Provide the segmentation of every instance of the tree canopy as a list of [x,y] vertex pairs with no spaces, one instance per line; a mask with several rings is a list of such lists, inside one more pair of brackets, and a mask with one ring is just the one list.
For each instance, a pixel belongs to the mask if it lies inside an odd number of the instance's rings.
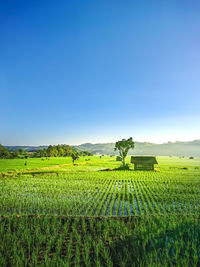
[[117,141],[115,144],[114,150],[116,151],[117,150],[119,151],[120,157],[121,157],[123,166],[125,166],[125,159],[127,155],[129,150],[134,148],[134,142],[131,136],[130,138],[126,139],[122,139],[121,141]]
[[46,148],[35,151],[34,156],[35,157],[65,157],[72,156],[72,152],[73,154],[76,150],[76,152],[78,155],[79,156],[91,156],[92,154],[91,152],[87,151],[78,151],[74,148],[68,145],[64,144],[60,145],[53,146],[51,145]]
[[9,158],[10,156],[10,152],[4,147],[0,144],[0,158]]
[[11,150],[9,150],[5,147],[0,144],[0,158],[6,159],[9,158],[20,158],[37,157],[41,157],[39,158],[46,157],[68,157],[72,156],[72,153],[77,152],[75,153],[79,156],[91,156],[93,155],[91,152],[87,151],[79,151],[76,149],[70,146],[65,144],[53,146],[51,145],[46,148],[36,150],[33,152],[28,152],[26,151],[22,148]]

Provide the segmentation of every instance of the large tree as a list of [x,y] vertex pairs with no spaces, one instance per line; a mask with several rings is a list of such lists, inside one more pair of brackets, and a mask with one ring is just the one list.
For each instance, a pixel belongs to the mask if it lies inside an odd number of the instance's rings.
[[8,150],[0,144],[0,158],[9,158],[10,156],[10,154]]
[[115,143],[114,151],[118,150],[121,158],[122,159],[122,163],[124,167],[125,165],[125,159],[127,155],[129,150],[134,148],[134,140],[133,142],[132,137],[131,137],[126,140],[127,139],[122,139],[122,140]]

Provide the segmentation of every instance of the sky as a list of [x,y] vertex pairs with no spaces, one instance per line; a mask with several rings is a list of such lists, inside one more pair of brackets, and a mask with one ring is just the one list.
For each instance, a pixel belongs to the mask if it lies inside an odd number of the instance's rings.
[[134,141],[146,141],[160,143],[171,141],[184,141],[200,139],[200,5],[200,1],[172,0],[112,0],[91,1],[87,0],[62,0],[56,1],[34,0],[0,0],[0,143],[4,145],[31,145],[70,144],[114,142],[123,138],[133,137]]

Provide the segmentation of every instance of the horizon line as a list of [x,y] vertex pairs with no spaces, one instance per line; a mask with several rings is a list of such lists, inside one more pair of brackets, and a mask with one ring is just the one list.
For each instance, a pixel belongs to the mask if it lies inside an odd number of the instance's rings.
[[[68,145],[73,147],[74,146],[79,146],[87,144],[97,145],[98,144],[111,144],[116,142],[83,142],[85,143],[75,144],[60,143],[56,144],[47,144],[49,145],[45,144],[31,145],[7,145],[2,144],[2,146],[12,147],[13,146],[21,146],[34,147],[47,146],[47,147],[51,145],[51,146],[62,145]],[[180,140],[173,141],[169,141],[171,140],[161,143],[159,143],[147,141],[138,141],[136,140],[133,142],[138,143],[147,143],[160,145],[165,144],[172,143],[176,143],[181,142],[179,143],[189,142],[200,141],[200,140],[198,137],[197,139],[190,140],[186,140],[178,141]]]

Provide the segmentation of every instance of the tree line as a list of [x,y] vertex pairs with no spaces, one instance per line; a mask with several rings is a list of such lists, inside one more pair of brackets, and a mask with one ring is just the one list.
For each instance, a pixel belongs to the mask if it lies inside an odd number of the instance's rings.
[[26,158],[30,157],[34,158],[51,157],[68,157],[73,155],[80,156],[91,156],[92,154],[91,152],[87,151],[79,151],[76,149],[70,146],[65,144],[52,146],[53,145],[48,146],[47,148],[39,149],[33,152],[28,152],[21,148],[20,148],[16,150],[9,150],[5,147],[0,144],[0,158],[6,159],[13,158]]

